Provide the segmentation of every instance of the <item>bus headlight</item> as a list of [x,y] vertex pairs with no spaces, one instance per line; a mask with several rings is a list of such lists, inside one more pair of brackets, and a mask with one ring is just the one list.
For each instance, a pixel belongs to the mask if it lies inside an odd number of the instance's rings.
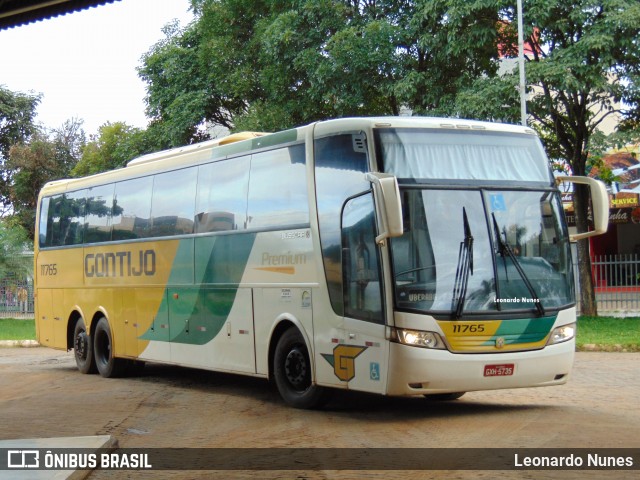
[[571,323],[573,324],[564,325],[553,330],[550,337],[548,344],[550,345],[564,342],[570,340],[575,337],[576,327],[576,323]]
[[396,328],[391,328],[391,340],[397,343],[412,346],[434,349],[445,349],[445,346],[439,334],[433,332]]

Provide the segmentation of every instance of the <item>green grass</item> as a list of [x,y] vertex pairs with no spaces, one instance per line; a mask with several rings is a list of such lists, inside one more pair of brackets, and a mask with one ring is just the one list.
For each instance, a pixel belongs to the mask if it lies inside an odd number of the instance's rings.
[[0,340],[36,340],[35,325],[35,320],[31,319],[21,320],[23,319],[0,318]]
[[611,317],[593,317],[581,316],[578,320],[577,336],[576,341],[578,350],[592,350],[619,351],[623,350],[632,351],[640,351],[640,317],[619,318]]
[[[580,316],[578,322],[578,329],[576,342],[578,350],[633,351],[640,351],[640,317],[621,318],[607,317],[592,317]],[[35,340],[35,323],[33,319],[26,320],[6,318],[0,320],[0,340]]]

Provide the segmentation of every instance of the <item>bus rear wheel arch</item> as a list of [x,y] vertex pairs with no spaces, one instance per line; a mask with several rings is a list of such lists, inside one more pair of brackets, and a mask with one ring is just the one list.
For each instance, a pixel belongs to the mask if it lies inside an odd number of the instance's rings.
[[330,391],[313,383],[312,376],[312,366],[308,349],[302,335],[296,327],[290,327],[278,338],[275,348],[273,363],[273,371],[276,386],[285,403],[295,408],[300,408],[304,409],[317,408],[325,404],[329,399]]
[[113,339],[108,321],[105,317],[100,317],[97,322],[93,335],[93,348],[96,366],[98,371],[102,377],[109,378],[119,377],[124,374],[127,366],[126,359],[116,358],[113,353],[114,348]]

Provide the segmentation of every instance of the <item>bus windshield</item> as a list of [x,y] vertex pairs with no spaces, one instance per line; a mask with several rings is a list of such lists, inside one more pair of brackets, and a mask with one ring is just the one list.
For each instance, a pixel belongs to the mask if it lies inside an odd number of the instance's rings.
[[[567,231],[563,226],[561,204],[556,194],[550,191],[428,189],[402,188],[402,197],[405,233],[391,241],[396,308],[453,315],[458,318],[463,314],[521,310],[533,310],[542,315],[546,311],[565,307],[573,302],[573,280]],[[464,289],[459,285],[464,276]]]

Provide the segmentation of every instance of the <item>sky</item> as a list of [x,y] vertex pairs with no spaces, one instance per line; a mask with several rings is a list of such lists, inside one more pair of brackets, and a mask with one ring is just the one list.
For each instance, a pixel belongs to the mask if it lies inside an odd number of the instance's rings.
[[122,121],[139,128],[146,127],[148,120],[145,116],[145,84],[137,75],[136,67],[141,65],[141,57],[157,42],[163,38],[162,27],[176,18],[185,27],[193,17],[189,9],[190,0],[121,0],[110,4],[27,25],[0,31],[0,84],[12,91],[28,93],[41,93],[43,97],[38,108],[36,122],[50,128],[60,127],[67,119],[78,118],[84,120],[83,128],[88,135],[97,133],[99,126],[107,122]]

